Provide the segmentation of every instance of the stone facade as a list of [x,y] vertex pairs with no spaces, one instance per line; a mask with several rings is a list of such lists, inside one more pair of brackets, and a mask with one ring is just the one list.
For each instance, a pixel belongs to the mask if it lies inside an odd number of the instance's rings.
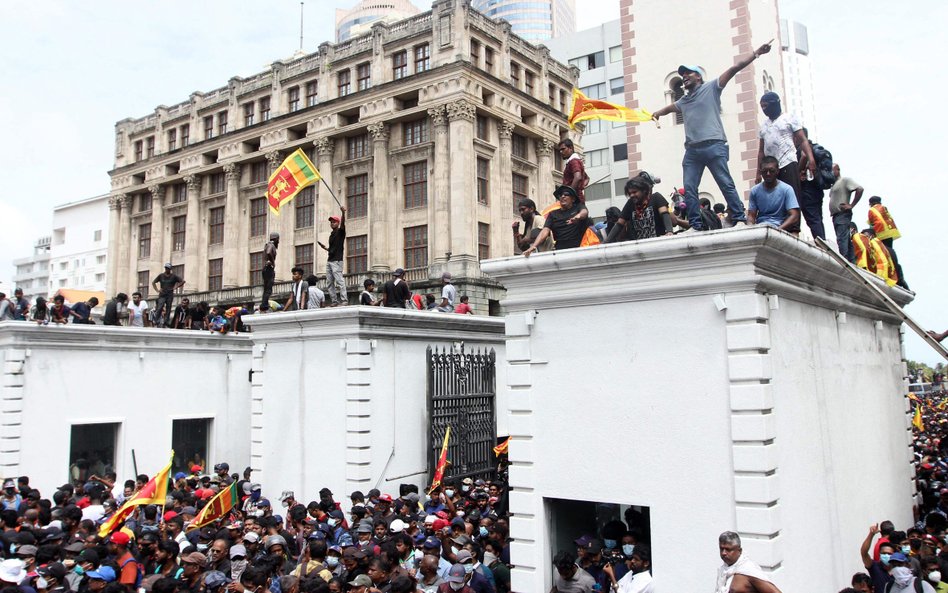
[[[478,260],[510,253],[514,202],[521,194],[545,205],[559,175],[552,147],[566,132],[565,114],[577,72],[550,58],[547,48],[534,46],[511,34],[509,24],[488,19],[459,0],[440,0],[427,12],[394,24],[376,23],[370,33],[339,44],[322,43],[317,52],[281,63],[247,79],[233,77],[226,87],[192,94],[189,100],[170,107],[160,106],[149,116],[117,122],[115,167],[112,171],[109,292],[133,290],[158,273],[166,260],[179,267],[190,291],[204,291],[209,301],[226,300],[224,293],[258,284],[266,235],[275,230],[282,236],[276,267],[277,281],[288,279],[293,264],[321,273],[325,268],[325,252],[315,243],[328,241],[328,217],[339,212],[328,187],[348,209],[346,275],[354,297],[367,274],[383,282],[395,267],[408,268],[415,288],[435,287],[442,271],[451,271],[462,295],[470,284],[490,287],[485,300],[471,301],[478,314],[501,297],[496,284],[482,279]],[[278,218],[268,213],[264,199],[267,177],[297,147],[306,151],[326,182],[299,195]]]

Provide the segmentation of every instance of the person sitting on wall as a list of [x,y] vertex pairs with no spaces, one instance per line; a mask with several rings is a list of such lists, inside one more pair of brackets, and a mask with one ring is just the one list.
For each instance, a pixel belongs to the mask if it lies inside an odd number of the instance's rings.
[[620,240],[623,235],[630,240],[636,240],[668,235],[672,235],[673,223],[668,208],[668,201],[659,193],[652,193],[652,189],[657,180],[648,173],[643,171],[636,176],[628,180],[625,186],[625,193],[628,199],[608,237],[606,242],[614,242]]
[[586,230],[589,224],[589,214],[587,208],[580,201],[575,189],[567,185],[560,185],[553,194],[559,201],[560,208],[553,211],[547,215],[544,227],[538,236],[533,242],[522,254],[526,257],[537,250],[551,235],[555,243],[554,250],[561,250],[580,247]]

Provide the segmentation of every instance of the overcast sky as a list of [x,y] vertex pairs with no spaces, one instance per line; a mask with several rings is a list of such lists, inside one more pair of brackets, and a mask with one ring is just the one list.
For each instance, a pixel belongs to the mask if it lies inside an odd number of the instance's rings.
[[[114,123],[124,117],[143,117],[160,104],[173,104],[187,99],[191,92],[222,87],[231,76],[258,73],[273,61],[291,56],[299,48],[299,3],[291,0],[166,0],[154,2],[48,0],[5,4],[0,26],[0,125],[4,138],[0,150],[0,282],[9,287],[13,259],[29,255],[36,238],[50,234],[52,206],[108,192],[114,145]],[[941,330],[948,327],[948,317],[942,307],[946,286],[941,265],[946,254],[943,216],[946,123],[930,106],[931,97],[944,97],[948,86],[935,63],[948,55],[948,42],[942,26],[948,21],[948,2],[919,0],[908,3],[856,0],[782,0],[780,15],[806,23],[809,33],[821,143],[831,150],[846,172],[864,186],[868,195],[882,195],[904,235],[895,244],[908,281],[918,296],[907,312],[923,325]],[[304,49],[314,51],[320,42],[333,39],[334,8],[352,6],[355,1],[311,0],[305,4]],[[618,17],[618,0],[579,0],[579,29]],[[935,364],[941,358],[909,331],[906,344],[908,358]],[[866,205],[860,205],[855,220],[864,221]],[[422,0],[416,4],[425,9],[431,4]]]

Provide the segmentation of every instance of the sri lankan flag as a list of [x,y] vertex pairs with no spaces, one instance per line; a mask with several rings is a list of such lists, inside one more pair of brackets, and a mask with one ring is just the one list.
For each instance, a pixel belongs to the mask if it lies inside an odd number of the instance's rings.
[[493,448],[494,454],[498,457],[502,455],[507,454],[509,450],[510,437],[507,437],[504,441]]
[[634,109],[600,100],[592,99],[585,96],[578,88],[573,88],[572,106],[568,120],[569,125],[572,129],[577,122],[596,119],[602,119],[612,121],[641,122],[652,120],[652,114],[644,109]]
[[[152,504],[164,506],[166,501],[171,465],[171,459],[168,464],[151,479],[118,510],[102,524],[98,533],[100,538],[104,538],[120,527],[138,506]],[[173,450],[171,454],[172,460],[174,455]]]
[[301,149],[297,149],[285,159],[269,178],[266,197],[271,210],[275,215],[279,215],[280,207],[292,200],[303,188],[319,181],[321,177],[316,168]]
[[217,520],[226,516],[234,506],[238,505],[240,499],[237,490],[237,482],[233,481],[227,489],[221,491],[210,500],[201,510],[186,530],[189,531],[203,527]]
[[923,432],[925,429],[922,418],[922,414],[921,410],[922,408],[921,404],[916,404],[915,411],[912,423],[913,425],[918,431]]
[[449,439],[452,427],[448,426],[445,435],[441,451],[431,486],[428,491],[429,493],[437,487],[441,485],[446,469],[449,463],[447,459]]

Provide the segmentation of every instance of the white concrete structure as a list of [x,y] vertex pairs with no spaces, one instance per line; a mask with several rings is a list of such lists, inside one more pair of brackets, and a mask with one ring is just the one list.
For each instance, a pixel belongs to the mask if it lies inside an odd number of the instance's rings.
[[[744,552],[764,567],[783,591],[835,590],[862,568],[857,550],[870,525],[884,517],[904,526],[912,523],[913,471],[899,320],[817,248],[773,229],[756,227],[616,244],[483,262],[483,269],[506,286],[510,483],[512,588],[516,591],[549,591],[551,584],[551,558],[565,537],[556,527],[573,519],[553,513],[557,500],[643,505],[650,510],[653,575],[661,591],[710,591],[719,562],[717,536],[729,529],[742,535]],[[905,305],[912,295],[899,289],[886,289],[892,298]],[[577,447],[593,455],[578,458]]]
[[48,291],[51,296],[61,289],[67,289],[105,293],[108,251],[109,216],[108,194],[55,206],[53,210],[53,226],[49,265]]
[[[247,465],[250,452],[250,382],[251,345],[249,335],[222,336],[201,332],[95,326],[39,326],[29,322],[0,322],[0,351],[3,362],[3,380],[0,395],[0,474],[7,476],[29,475],[34,486],[48,495],[69,478],[70,464],[79,455],[94,448],[104,453],[105,462],[112,462],[121,481],[136,475],[131,454],[134,450],[138,472],[152,474],[162,468],[172,447],[174,428],[190,421],[205,421],[206,437],[203,457],[207,460],[228,461],[234,469]],[[177,451],[181,466],[193,452]]]
[[573,33],[575,29],[575,17],[576,13],[575,0],[550,0],[546,2],[525,2],[521,0],[472,0],[472,7],[493,19],[502,19],[509,22],[512,30],[519,36],[534,43],[544,41]]
[[[397,494],[399,483],[412,483],[424,488],[430,478],[427,455],[429,445],[426,388],[426,347],[449,347],[462,341],[467,351],[492,347],[497,353],[497,390],[502,393],[505,380],[503,320],[499,318],[363,307],[348,307],[245,317],[245,322],[254,326],[251,434],[251,465],[260,471],[256,480],[310,496],[327,484],[336,493],[375,489]],[[500,397],[496,403],[498,435],[506,434],[506,400]]]
[[815,97],[811,66],[809,37],[806,26],[799,22],[780,19],[780,40],[785,94],[781,97],[784,110],[799,117],[814,141],[819,141],[819,130],[816,112]]
[[336,41],[341,42],[368,33],[373,23],[382,22],[389,24],[405,19],[420,13],[420,9],[408,0],[363,0],[351,9],[336,9]]
[[48,293],[49,266],[51,237],[46,236],[38,239],[34,246],[32,255],[26,257],[13,260],[15,271],[8,296],[12,295],[12,290],[16,288],[23,288],[24,296],[34,303],[36,296],[46,297]]
[[[580,70],[578,86],[587,97],[621,104],[625,102],[624,81],[624,69],[619,20],[613,20],[596,27],[572,33],[545,42],[553,56],[560,61],[576,67]],[[601,217],[609,206],[622,207],[626,201],[624,186],[629,177],[626,123],[598,120],[582,122],[581,151],[590,183],[585,192],[586,202],[592,216]]]

